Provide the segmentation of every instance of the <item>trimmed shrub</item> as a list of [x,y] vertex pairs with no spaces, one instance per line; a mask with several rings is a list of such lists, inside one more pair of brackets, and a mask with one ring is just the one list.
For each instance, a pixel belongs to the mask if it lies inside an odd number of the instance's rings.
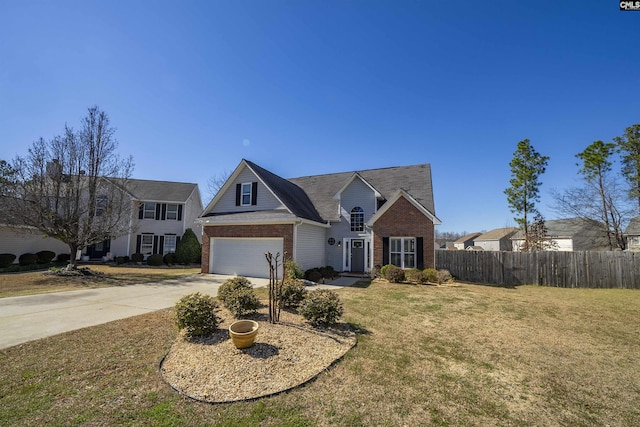
[[0,254],[0,268],[6,268],[12,265],[16,258],[16,255],[7,253],[4,253]]
[[70,258],[70,254],[64,253],[62,253],[57,255],[56,261],[61,263],[66,262],[64,263],[69,262]]
[[390,264],[386,264],[380,268],[380,276],[383,278],[385,278],[385,274],[388,268],[392,267],[394,265]]
[[131,261],[133,262],[140,263],[144,261],[144,255],[140,253],[135,253],[131,255]]
[[428,268],[424,270],[423,271],[427,277],[427,280],[432,283],[437,283],[438,279],[437,277],[438,273],[436,269],[430,268]]
[[443,270],[439,270],[437,273],[437,283],[440,284],[447,282],[449,282],[453,280],[451,273],[448,270],[444,269]]
[[163,255],[159,254],[153,254],[147,258],[147,264],[150,266],[160,266],[164,265]]
[[214,298],[208,295],[204,295],[199,293],[195,293],[184,296],[177,302],[175,306],[176,324],[180,330],[185,329],[185,336],[189,339],[200,337],[204,337],[211,334],[216,330],[221,319],[216,314],[216,310],[218,309],[218,305]]
[[280,303],[283,308],[297,308],[306,295],[307,291],[303,282],[297,279],[291,280],[285,280],[282,286],[282,290],[280,298]]
[[322,279],[322,275],[319,270],[315,269],[316,270],[311,271],[308,276],[308,280],[313,281],[311,282],[319,283]]
[[428,281],[427,275],[422,271],[414,268],[405,272],[406,279],[411,282],[413,283],[420,284],[426,284]]
[[20,255],[19,259],[18,257],[20,267],[21,266],[26,266],[34,264],[36,264],[38,259],[36,254],[30,253],[26,253],[21,255]]
[[168,253],[164,255],[163,260],[164,264],[168,265],[169,266],[173,265],[177,263],[175,253]]
[[177,262],[184,265],[201,262],[201,256],[202,252],[201,245],[192,229],[188,228],[185,232],[177,245],[175,254]]
[[55,252],[50,251],[46,250],[44,250],[36,253],[37,259],[37,263],[42,264],[49,264],[54,259],[56,255]]
[[218,288],[217,297],[222,303],[226,305],[226,301],[233,292],[240,289],[245,289],[252,290],[253,288],[250,281],[246,277],[238,276],[227,280]]
[[323,278],[330,279],[332,279],[337,276],[337,274],[332,266],[324,266],[326,267],[321,267],[319,270]]
[[304,278],[304,273],[299,263],[291,259],[286,259],[285,263],[287,278],[292,280]]
[[124,256],[117,256],[116,259],[116,264],[118,265],[122,265],[126,263],[125,258]]
[[225,307],[230,311],[235,318],[239,318],[247,314],[256,312],[260,306],[260,302],[252,289],[240,288],[234,290],[226,296],[224,303]]
[[390,282],[395,283],[402,283],[405,279],[405,274],[404,270],[400,268],[393,265],[388,265],[383,274],[383,277]]
[[329,290],[317,290],[306,293],[307,294],[300,304],[298,311],[307,321],[313,325],[320,326],[329,326],[335,324],[339,320],[343,313],[343,307],[336,292]]

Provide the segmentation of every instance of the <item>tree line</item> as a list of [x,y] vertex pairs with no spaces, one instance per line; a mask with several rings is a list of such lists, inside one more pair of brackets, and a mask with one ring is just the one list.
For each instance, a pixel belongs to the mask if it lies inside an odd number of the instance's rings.
[[[553,210],[562,216],[579,218],[602,230],[608,241],[610,250],[625,248],[624,227],[633,216],[640,215],[640,124],[635,124],[626,128],[621,136],[614,137],[611,142],[595,141],[575,155],[577,161],[576,165],[581,184],[577,186],[551,192],[554,205]],[[504,190],[510,210],[516,215],[515,220],[524,233],[524,251],[549,249],[550,241],[546,238],[547,234],[544,218],[535,206],[540,200],[541,175],[545,172],[550,158],[537,152],[528,138],[518,142],[510,164],[511,172],[510,186]],[[621,167],[614,168],[618,161]]]

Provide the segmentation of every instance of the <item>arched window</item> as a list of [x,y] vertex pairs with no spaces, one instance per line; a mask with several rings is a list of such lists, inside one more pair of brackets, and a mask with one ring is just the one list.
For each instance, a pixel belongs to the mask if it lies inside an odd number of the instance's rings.
[[360,207],[354,207],[351,211],[350,217],[351,231],[356,232],[360,232],[364,231],[364,210]]

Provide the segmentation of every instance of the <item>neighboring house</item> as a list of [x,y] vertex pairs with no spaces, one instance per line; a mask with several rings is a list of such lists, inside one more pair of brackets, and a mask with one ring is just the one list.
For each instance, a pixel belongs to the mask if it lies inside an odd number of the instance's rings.
[[[549,220],[545,221],[545,227],[547,231],[549,246],[546,250],[563,251],[590,251],[609,250],[607,237],[603,234],[602,229],[592,223],[579,218],[571,218],[567,219]],[[518,230],[518,232],[511,237],[513,247],[513,251],[520,251],[524,244],[524,230]]]
[[468,248],[469,247],[474,245],[474,239],[480,236],[482,233],[478,232],[474,232],[458,239],[453,244],[454,247],[459,250],[464,250]]
[[506,228],[498,228],[485,233],[475,238],[473,246],[481,247],[485,251],[512,251],[512,244],[510,238],[519,230],[516,228],[508,227]]
[[[126,189],[133,203],[131,223],[133,232],[113,239],[108,238],[101,242],[85,248],[82,253],[93,259],[103,259],[103,257],[129,256],[137,252],[147,255],[156,253],[163,254],[175,251],[176,245],[187,228],[192,228],[199,240],[201,235],[201,226],[194,221],[202,211],[202,204],[197,184],[176,182],[131,179]],[[0,253],[12,253],[18,256],[27,252],[34,253],[43,250],[51,250],[57,254],[69,252],[69,247],[59,240],[52,238],[45,238],[36,230],[7,225],[0,227]]]
[[268,267],[264,256],[266,252],[285,254],[305,269],[329,265],[338,271],[367,272],[379,266],[391,263],[403,268],[420,268],[435,267],[434,225],[441,223],[435,215],[430,164],[395,167],[285,179],[247,160],[243,159],[203,213],[199,221],[203,226],[203,247],[202,272],[260,277],[268,276]]
[[153,254],[164,254],[174,252],[181,237],[188,228],[192,228],[199,240],[201,235],[201,226],[195,222],[202,210],[202,202],[197,184],[177,182],[131,179],[127,188],[134,204],[132,223],[132,233],[115,239],[108,239],[101,243],[90,246],[86,252],[90,257],[96,259],[110,253],[112,257],[141,253],[146,256]]
[[627,238],[627,249],[631,251],[640,251],[640,216],[632,218],[630,222],[625,231],[625,235]]

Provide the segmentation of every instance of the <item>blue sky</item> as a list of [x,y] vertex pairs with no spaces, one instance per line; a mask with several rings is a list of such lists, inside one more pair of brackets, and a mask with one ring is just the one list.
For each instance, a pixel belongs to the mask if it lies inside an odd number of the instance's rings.
[[552,158],[542,180],[540,209],[547,218],[554,218],[549,191],[577,184],[576,154],[596,139],[609,141],[640,119],[640,12],[621,12],[617,1],[607,0],[572,2],[454,1],[306,1],[302,0],[208,1],[0,1],[0,159],[12,159],[40,136],[48,138],[61,133],[65,124],[77,125],[89,106],[96,105],[108,113],[115,128],[121,154],[134,156],[136,178],[197,182],[206,200],[208,178],[233,169],[245,157],[281,176],[289,177],[422,163],[431,163],[437,215],[443,222],[440,231],[477,231],[515,225],[503,192],[511,176],[508,164],[519,140],[529,138],[537,151]]

